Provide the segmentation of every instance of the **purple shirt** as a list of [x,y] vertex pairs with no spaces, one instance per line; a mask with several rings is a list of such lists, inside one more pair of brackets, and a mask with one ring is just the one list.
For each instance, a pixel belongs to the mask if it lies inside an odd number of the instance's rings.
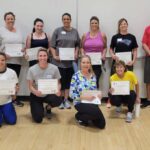
[[96,37],[90,37],[90,33],[89,31],[86,35],[83,45],[83,50],[84,48],[85,53],[94,52],[103,52],[104,48],[104,44],[101,33],[99,31]]

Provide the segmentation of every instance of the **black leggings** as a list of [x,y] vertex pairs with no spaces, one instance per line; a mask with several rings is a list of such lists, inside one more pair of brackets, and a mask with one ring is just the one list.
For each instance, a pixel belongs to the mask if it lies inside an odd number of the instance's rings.
[[101,65],[92,65],[92,67],[96,77],[96,80],[97,88],[99,88],[99,80],[102,72],[101,67]]
[[109,93],[110,100],[111,104],[118,107],[121,106],[122,102],[123,103],[127,104],[128,110],[128,112],[132,112],[134,108],[134,106],[136,99],[136,95],[135,91],[131,90],[130,93],[130,95],[112,95]]
[[98,106],[99,105],[92,104],[78,103],[80,104],[76,104],[75,107],[78,112],[75,114],[75,118],[78,120],[80,120],[84,122],[87,122],[91,120],[95,126],[96,126],[101,129],[105,128],[106,123],[105,120],[105,119],[101,111]]
[[55,107],[60,105],[62,103],[62,99],[59,97],[53,94],[49,95],[48,95],[45,97],[38,97],[34,95],[31,92],[30,99],[30,104],[31,112],[33,120],[37,123],[41,123],[43,119],[44,115],[44,109],[43,104],[44,102],[49,104],[51,107]]

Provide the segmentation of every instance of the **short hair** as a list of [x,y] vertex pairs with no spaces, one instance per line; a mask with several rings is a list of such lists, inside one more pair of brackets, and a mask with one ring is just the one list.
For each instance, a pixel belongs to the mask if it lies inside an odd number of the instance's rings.
[[4,20],[6,20],[7,15],[12,15],[14,18],[15,20],[15,16],[13,12],[6,12],[4,15]]
[[71,21],[71,14],[68,13],[64,13],[62,16],[62,20],[64,16],[68,16],[70,19]]
[[7,58],[5,53],[1,52],[0,51],[0,55],[4,57],[6,61]]
[[47,49],[43,48],[40,48],[38,51],[37,55],[39,55],[40,52],[44,52],[48,55],[47,56],[49,55]]
[[128,26],[128,22],[127,19],[123,18],[121,18],[118,22],[118,31],[116,32],[120,33],[120,26],[123,21],[125,21],[127,24]]
[[126,65],[124,61],[122,60],[120,60],[116,62],[114,66],[115,73],[116,71],[116,67],[122,65],[125,69],[124,73],[125,72],[128,70]]

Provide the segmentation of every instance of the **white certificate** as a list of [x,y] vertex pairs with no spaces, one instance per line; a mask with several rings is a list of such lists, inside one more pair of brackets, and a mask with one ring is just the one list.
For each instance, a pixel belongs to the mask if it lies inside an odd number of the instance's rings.
[[81,100],[82,103],[89,103],[94,104],[101,105],[101,100],[98,96],[98,95],[102,95],[102,92],[101,91],[93,90],[86,90],[82,92],[82,95],[85,96],[95,96],[95,99],[91,101],[87,100]]
[[126,64],[133,59],[132,58],[131,52],[122,52],[114,54],[118,57],[119,57],[119,60],[123,60]]
[[0,95],[14,95],[15,93],[16,81],[12,80],[0,80]]
[[40,48],[43,48],[41,47],[34,47],[36,48],[32,48],[26,49],[26,52],[29,58],[28,57],[28,61],[37,60],[37,54]]
[[22,57],[23,56],[23,52],[21,51],[23,46],[21,45],[23,44],[5,44],[5,53],[12,57]]
[[74,58],[75,56],[74,52],[75,54],[75,48],[59,48],[59,54],[60,60],[72,60],[76,59]]
[[92,65],[101,65],[102,63],[101,56],[102,58],[101,53],[102,52],[95,53],[97,52],[93,53],[94,52],[90,53],[86,53],[89,57],[90,55]]
[[111,88],[115,89],[114,90],[112,94],[113,95],[129,95],[130,93],[130,85],[129,81],[112,81],[111,84]]
[[38,90],[42,92],[42,94],[56,94],[58,91],[58,79],[39,79],[38,82]]

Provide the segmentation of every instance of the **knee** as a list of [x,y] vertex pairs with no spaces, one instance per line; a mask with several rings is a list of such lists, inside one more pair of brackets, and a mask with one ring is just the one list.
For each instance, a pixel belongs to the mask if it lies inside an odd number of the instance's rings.
[[14,119],[10,119],[6,121],[7,123],[7,124],[11,125],[15,125],[17,121],[17,118],[12,118]]
[[101,129],[104,129],[106,125],[106,121],[105,120],[106,119],[102,120],[98,127]]
[[33,120],[37,123],[42,123],[43,119],[43,117],[35,116],[34,118],[33,116]]

